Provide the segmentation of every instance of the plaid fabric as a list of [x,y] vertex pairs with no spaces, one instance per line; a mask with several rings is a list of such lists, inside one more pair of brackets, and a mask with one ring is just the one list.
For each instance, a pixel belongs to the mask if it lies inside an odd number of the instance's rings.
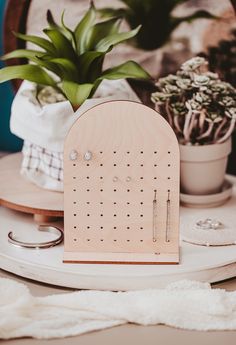
[[30,142],[24,141],[24,145],[22,150],[23,154],[22,168],[39,172],[41,172],[50,177],[58,181],[63,181],[63,152],[55,152],[47,150],[41,147]]

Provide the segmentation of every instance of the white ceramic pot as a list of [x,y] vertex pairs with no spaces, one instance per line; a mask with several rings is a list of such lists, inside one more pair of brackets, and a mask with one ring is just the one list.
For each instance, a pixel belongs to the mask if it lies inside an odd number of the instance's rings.
[[220,144],[204,145],[200,146],[180,145],[180,155],[181,163],[180,167],[181,171],[181,189],[182,193],[193,195],[206,195],[220,192],[224,180],[228,157],[231,151],[231,138],[225,142]]
[[24,140],[23,151],[22,149],[23,157],[21,168],[21,174],[30,181],[43,188],[56,191],[63,191],[63,156],[64,140],[69,130],[73,124],[83,112],[96,105],[103,102],[113,100],[130,100],[140,102],[139,99],[126,81],[127,80],[103,80],[93,98],[85,101],[75,113],[69,101],[65,101],[41,106],[29,90],[34,90],[35,85],[26,81],[23,82],[15,97],[12,105],[10,126],[13,133]]

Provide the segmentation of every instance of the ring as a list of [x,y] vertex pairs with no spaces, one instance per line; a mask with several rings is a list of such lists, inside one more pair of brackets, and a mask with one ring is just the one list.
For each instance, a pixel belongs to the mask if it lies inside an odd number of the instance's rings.
[[223,224],[219,221],[215,219],[207,218],[208,219],[198,221],[196,224],[196,227],[199,229],[208,230],[210,229],[217,230],[221,228],[223,228]]
[[39,231],[43,231],[59,235],[56,239],[50,241],[38,243],[20,241],[15,239],[14,236],[13,232],[9,232],[8,235],[8,242],[15,246],[23,248],[38,249],[44,249],[52,247],[57,245],[61,243],[63,240],[64,235],[62,230],[58,228],[53,226],[43,225],[39,225],[38,228]]

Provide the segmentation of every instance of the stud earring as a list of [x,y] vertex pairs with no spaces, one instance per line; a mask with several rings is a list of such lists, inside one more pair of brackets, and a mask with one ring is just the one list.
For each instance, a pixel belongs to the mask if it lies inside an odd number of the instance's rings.
[[69,159],[73,161],[77,159],[78,157],[78,152],[76,150],[72,150],[69,155]]
[[92,152],[90,151],[86,151],[84,155],[84,160],[87,161],[91,160],[92,158]]

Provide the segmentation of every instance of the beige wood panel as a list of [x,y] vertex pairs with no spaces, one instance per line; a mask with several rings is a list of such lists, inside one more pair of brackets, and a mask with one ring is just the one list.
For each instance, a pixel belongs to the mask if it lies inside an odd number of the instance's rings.
[[[56,217],[63,217],[63,193],[48,191],[40,188],[23,178],[20,174],[20,168],[22,156],[21,152],[16,154],[12,154],[0,159],[0,205],[20,211],[37,215]],[[39,219],[37,216],[35,220]]]
[[[153,262],[175,262],[178,257],[179,195],[179,147],[174,133],[162,116],[155,111],[141,104],[127,101],[111,101],[95,107],[83,114],[72,127],[66,139],[64,153],[64,179],[65,239],[65,251],[71,253],[65,256],[65,260],[73,261],[73,252],[75,261],[84,261],[77,252],[118,253],[127,253],[123,255],[124,261]],[[117,261],[117,255],[106,254],[102,260],[102,255],[98,254],[98,261]],[[83,158],[86,152],[91,152],[92,156],[91,160],[87,161]],[[70,160],[70,154],[74,151],[78,152],[75,160]],[[91,261],[96,261],[96,255],[91,255]],[[134,253],[144,254],[135,257]]]

